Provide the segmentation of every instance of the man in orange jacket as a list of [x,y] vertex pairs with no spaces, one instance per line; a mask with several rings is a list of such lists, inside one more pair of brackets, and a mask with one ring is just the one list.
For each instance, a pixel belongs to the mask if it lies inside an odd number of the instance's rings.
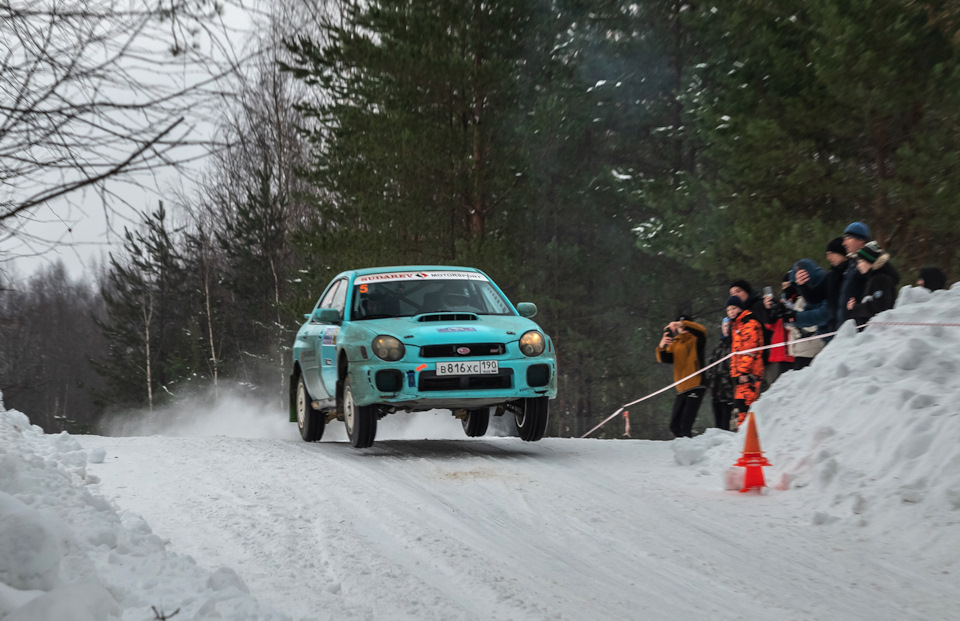
[[[672,363],[674,381],[678,381],[698,371],[704,366],[705,355],[706,329],[701,325],[682,315],[678,320],[670,323],[664,328],[664,332],[656,351],[657,361],[661,363]],[[675,386],[678,392],[671,415],[670,430],[677,437],[691,437],[694,423],[706,389],[699,374]]]
[[734,395],[734,408],[738,413],[738,426],[743,423],[749,408],[759,397],[764,371],[762,351],[738,355],[737,353],[763,346],[763,327],[750,310],[744,308],[744,301],[736,295],[729,297],[726,303],[726,313],[732,322],[731,332],[732,338],[730,373],[735,384]]

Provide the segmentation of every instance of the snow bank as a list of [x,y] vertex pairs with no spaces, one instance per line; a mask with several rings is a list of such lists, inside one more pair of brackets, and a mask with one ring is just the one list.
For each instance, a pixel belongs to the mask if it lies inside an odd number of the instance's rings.
[[89,456],[69,434],[46,435],[20,412],[4,410],[0,395],[0,618],[4,621],[102,621],[106,619],[154,620],[153,607],[168,615],[179,609],[178,619],[276,619],[285,618],[259,605],[236,574],[225,568],[212,573],[199,567],[191,558],[172,554],[144,521],[134,514],[122,513],[101,497],[90,493],[85,486],[98,481],[86,471],[88,461],[103,461],[102,449]]
[[[802,496],[812,524],[851,523],[864,527],[867,535],[905,539],[912,549],[922,550],[935,562],[957,563],[954,550],[936,549],[944,529],[960,529],[960,327],[936,326],[875,325],[859,331],[849,321],[807,369],[782,375],[754,406],[762,448],[773,465],[765,469],[767,484]],[[895,308],[874,317],[876,322],[921,323],[956,323],[960,306],[960,285],[949,290],[933,292],[912,286],[902,288]],[[743,438],[715,430],[697,438],[674,441],[676,462],[721,473],[739,457]]]

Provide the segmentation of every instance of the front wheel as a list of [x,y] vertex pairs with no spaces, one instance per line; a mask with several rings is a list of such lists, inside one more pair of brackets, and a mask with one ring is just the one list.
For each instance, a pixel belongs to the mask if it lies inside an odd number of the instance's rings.
[[541,440],[547,427],[549,407],[549,399],[546,397],[524,398],[518,403],[519,409],[515,414],[515,420],[518,433],[522,440],[531,442]]
[[302,376],[299,376],[296,391],[296,411],[298,427],[303,440],[309,442],[319,441],[322,437],[325,426],[325,421],[322,413],[312,407],[311,399],[307,390]]
[[462,425],[465,432],[468,437],[479,437],[484,435],[488,428],[490,417],[490,407],[484,408],[467,410],[466,417],[462,419]]
[[352,446],[356,448],[367,448],[374,443],[377,430],[377,415],[375,406],[358,406],[354,401],[350,382],[348,378],[344,381],[343,404],[343,413],[346,430]]

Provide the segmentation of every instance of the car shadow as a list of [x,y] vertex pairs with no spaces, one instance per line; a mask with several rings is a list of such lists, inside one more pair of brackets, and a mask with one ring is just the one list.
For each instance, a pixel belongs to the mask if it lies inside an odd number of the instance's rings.
[[448,440],[391,440],[377,441],[372,447],[365,449],[355,449],[347,443],[325,443],[324,449],[348,452],[354,457],[365,458],[379,458],[388,457],[396,459],[456,459],[466,457],[483,457],[495,459],[512,459],[544,456],[544,451],[531,444],[525,443],[518,439],[499,438],[489,441],[478,439]]

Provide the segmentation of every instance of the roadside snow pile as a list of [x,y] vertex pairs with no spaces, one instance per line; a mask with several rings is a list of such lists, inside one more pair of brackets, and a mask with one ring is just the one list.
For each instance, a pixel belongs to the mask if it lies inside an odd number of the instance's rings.
[[[942,326],[873,325],[859,332],[849,321],[806,370],[783,374],[754,406],[762,449],[772,465],[765,469],[767,484],[803,496],[813,524],[844,522],[866,527],[872,535],[906,538],[915,546],[934,548],[943,528],[960,529],[960,327]],[[902,288],[895,308],[875,317],[874,322],[927,323],[957,323],[960,300],[960,284],[950,290],[933,292],[912,286]],[[715,431],[685,442],[675,441],[677,463],[704,466],[719,475],[739,457],[743,440],[739,435]],[[942,550],[943,560],[956,563],[954,550]],[[692,447],[699,446],[703,451],[698,457]]]
[[278,619],[285,618],[260,606],[233,570],[221,569],[211,574],[190,559],[167,551],[166,546],[136,514],[120,514],[108,501],[89,492],[84,486],[98,481],[86,472],[87,462],[103,461],[103,450],[84,451],[76,440],[68,434],[46,435],[18,411],[5,411],[0,394],[0,618],[4,621],[100,621],[111,619],[146,621],[156,618],[150,607],[169,615],[179,608],[179,619]]

